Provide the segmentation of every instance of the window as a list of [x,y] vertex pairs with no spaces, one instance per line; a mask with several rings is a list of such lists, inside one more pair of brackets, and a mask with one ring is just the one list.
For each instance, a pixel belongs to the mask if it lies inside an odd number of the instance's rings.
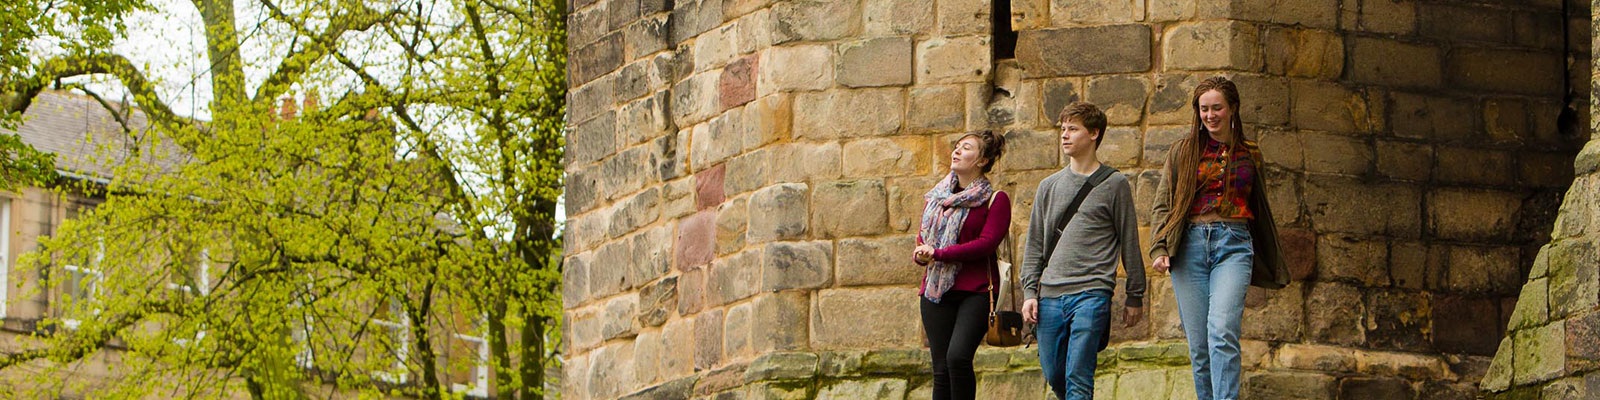
[[[193,296],[206,296],[210,294],[210,257],[208,249],[202,249],[186,262],[173,263],[181,270],[171,272],[171,278],[165,285],[167,290],[176,297]],[[203,325],[192,338],[177,338],[173,341],[181,346],[185,346],[191,342],[205,339],[206,332]]]
[[[75,302],[90,302],[102,294],[101,286],[104,281],[104,275],[100,267],[104,258],[105,246],[102,238],[98,243],[94,253],[86,260],[72,261],[62,266],[66,281],[63,286],[63,296]],[[67,216],[69,220],[91,211],[95,208],[95,204],[75,202],[68,205]],[[74,318],[62,318],[62,323],[67,329],[74,330],[80,326],[82,321]],[[101,310],[97,307],[90,310],[90,315],[98,315]]]
[[[489,352],[488,341],[483,337],[465,333],[452,333],[447,355],[450,365],[446,369],[448,382],[452,390],[470,397],[487,398],[489,370],[488,366]],[[476,322],[481,327],[486,321],[486,316],[481,316]],[[461,364],[471,365],[467,368],[462,368]],[[474,328],[468,332],[477,332]],[[461,361],[471,362],[466,364]]]
[[993,37],[992,56],[994,61],[1010,59],[1015,59],[1015,50],[1019,34],[1012,27],[1012,0],[991,0],[991,26],[993,30]]
[[404,313],[398,301],[388,300],[386,306],[382,306],[370,321],[375,333],[385,334],[384,341],[379,343],[388,347],[389,354],[385,356],[393,358],[393,363],[389,370],[377,370],[372,373],[382,381],[398,384],[408,383],[408,375],[406,369],[406,361],[409,355],[410,326],[411,322],[408,315]]

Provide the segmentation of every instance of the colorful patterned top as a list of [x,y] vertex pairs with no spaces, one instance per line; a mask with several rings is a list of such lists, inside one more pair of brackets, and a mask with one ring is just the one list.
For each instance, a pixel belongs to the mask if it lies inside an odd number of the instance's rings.
[[1214,211],[1223,218],[1250,219],[1254,217],[1248,201],[1254,182],[1257,170],[1250,153],[1257,151],[1247,143],[1243,146],[1246,151],[1232,151],[1226,146],[1205,134],[1206,144],[1199,162],[1198,175],[1199,190],[1190,208],[1190,215],[1198,216]]

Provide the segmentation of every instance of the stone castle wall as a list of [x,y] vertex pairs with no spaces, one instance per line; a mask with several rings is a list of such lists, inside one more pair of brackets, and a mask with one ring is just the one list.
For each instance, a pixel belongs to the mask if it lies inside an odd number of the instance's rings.
[[[1014,59],[996,59],[992,49],[1008,41],[990,22],[996,6],[987,1],[576,0],[572,7],[564,285],[566,311],[563,392],[566,398],[927,398],[929,385],[914,288],[922,272],[907,260],[925,191],[946,172],[950,142],[966,130],[991,129],[1008,136],[1007,154],[990,176],[1015,199],[1011,244],[1021,244],[1036,183],[1063,165],[1056,146],[1055,113],[1073,99],[1089,100],[1107,109],[1110,123],[1100,157],[1131,177],[1143,219],[1168,145],[1189,132],[1191,89],[1203,78],[1221,74],[1237,80],[1243,93],[1246,131],[1264,147],[1271,198],[1296,281],[1285,289],[1248,294],[1245,331],[1246,393],[1256,398],[1472,398],[1502,338],[1522,284],[1556,218],[1553,211],[1573,179],[1573,160],[1588,126],[1588,105],[1578,100],[1566,134],[1558,123],[1566,94],[1588,92],[1590,63],[1589,5],[1554,2],[1472,2],[1365,0],[1014,0],[1008,12],[1017,35]],[[1096,381],[1102,399],[1192,398],[1186,355],[1167,276],[1151,276],[1148,320],[1130,329],[1115,329]],[[981,391],[1003,398],[1044,398],[1034,349],[982,349],[977,357]]]

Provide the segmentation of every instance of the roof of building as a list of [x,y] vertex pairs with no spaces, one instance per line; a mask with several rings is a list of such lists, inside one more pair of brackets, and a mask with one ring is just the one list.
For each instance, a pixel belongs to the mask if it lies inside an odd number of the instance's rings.
[[[176,157],[160,156],[164,154],[182,154],[168,141],[159,147],[165,151],[149,151],[154,147],[147,136],[142,134],[150,125],[147,116],[136,107],[127,114],[128,125],[137,134],[129,136],[107,108],[92,97],[61,91],[40,92],[26,111],[23,124],[14,132],[0,130],[0,132],[19,135],[23,141],[39,150],[56,155],[56,167],[63,175],[88,179],[108,179],[114,175],[115,167],[126,162],[136,149],[140,149],[139,156],[143,160],[168,169],[182,163]],[[121,109],[121,103],[111,101],[110,106]]]

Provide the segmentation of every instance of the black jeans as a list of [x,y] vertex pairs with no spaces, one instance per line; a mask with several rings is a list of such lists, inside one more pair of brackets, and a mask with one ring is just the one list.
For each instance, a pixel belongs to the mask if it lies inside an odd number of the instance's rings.
[[944,295],[939,303],[933,303],[924,297],[921,301],[921,317],[930,348],[933,374],[933,400],[954,400],[975,399],[976,379],[973,369],[973,359],[977,348],[987,332],[989,299],[987,293],[970,292],[950,290]]

